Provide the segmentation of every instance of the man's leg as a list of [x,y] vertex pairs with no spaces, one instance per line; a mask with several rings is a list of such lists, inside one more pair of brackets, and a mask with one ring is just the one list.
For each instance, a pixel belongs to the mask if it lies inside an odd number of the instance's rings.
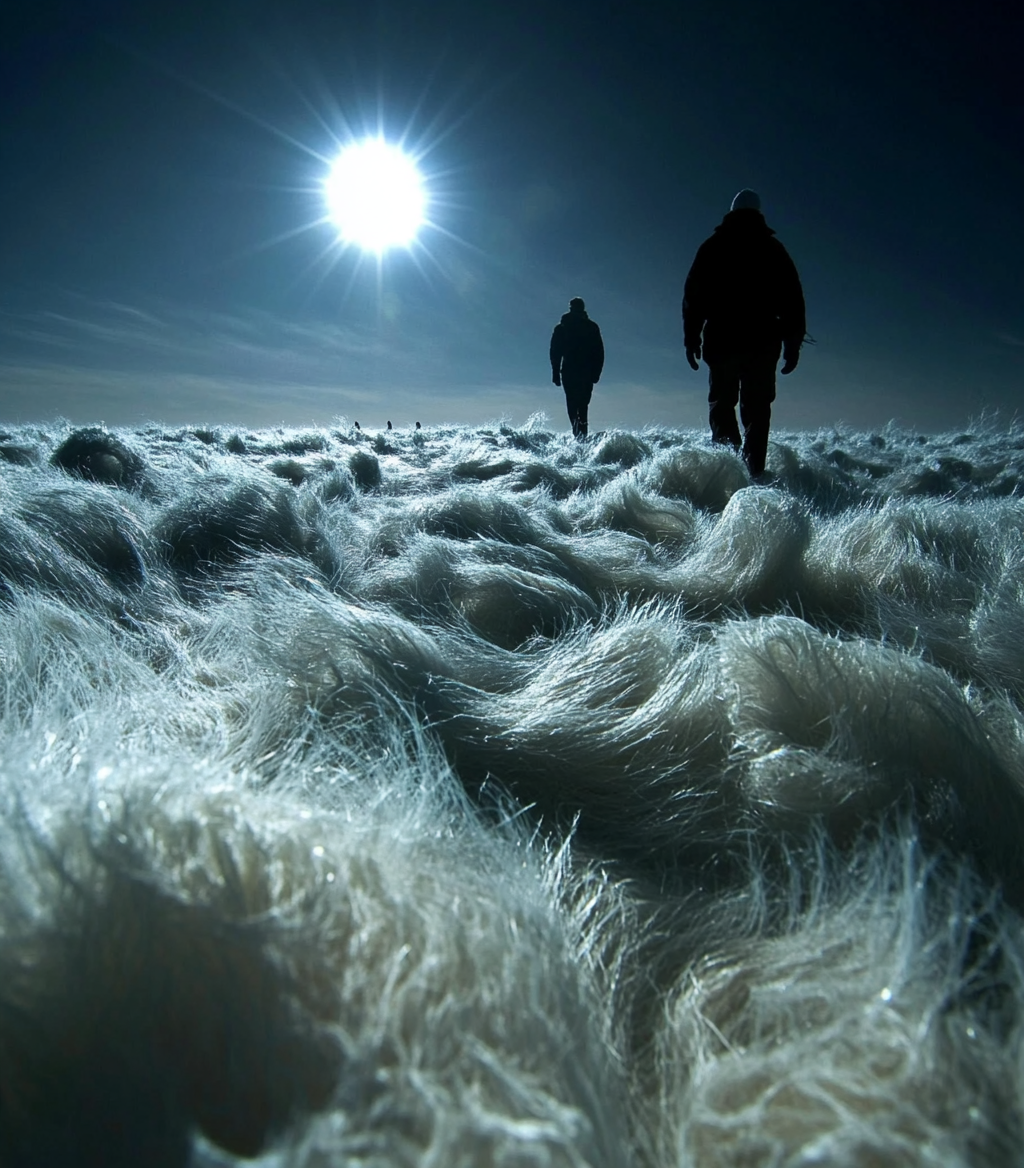
[[724,360],[709,366],[709,419],[712,441],[719,444],[730,445],[736,450],[740,450],[741,440],[735,412],[740,390],[739,368],[736,362]]
[[567,382],[563,376],[563,385],[565,392],[568,416],[572,427],[574,436],[578,438],[586,437],[588,430],[588,407],[591,399],[593,388],[593,383],[571,380]]
[[764,472],[771,415],[771,406],[776,394],[775,369],[777,361],[776,357],[771,359],[757,358],[746,362],[741,375],[740,414],[744,432],[743,456],[751,476],[759,476]]

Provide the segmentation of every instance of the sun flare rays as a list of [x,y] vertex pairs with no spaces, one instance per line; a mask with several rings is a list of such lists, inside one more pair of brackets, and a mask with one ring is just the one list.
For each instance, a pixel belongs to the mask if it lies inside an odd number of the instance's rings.
[[408,247],[415,239],[425,220],[426,196],[422,177],[414,159],[399,148],[378,137],[366,139],[345,148],[334,162],[324,184],[324,194],[332,223],[337,227],[341,241],[379,255],[394,247]]

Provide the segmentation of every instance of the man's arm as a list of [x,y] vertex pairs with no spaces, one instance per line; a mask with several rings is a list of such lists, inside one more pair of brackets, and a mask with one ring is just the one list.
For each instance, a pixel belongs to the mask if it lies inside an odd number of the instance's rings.
[[698,364],[701,353],[701,339],[706,319],[705,295],[706,275],[706,258],[704,244],[698,250],[685,282],[682,304],[682,316],[685,348],[690,365],[695,370],[699,368]]
[[560,369],[562,357],[562,327],[560,323],[553,330],[549,348],[549,354],[552,372],[552,380],[555,385],[561,385]]
[[803,340],[806,330],[806,307],[800,279],[795,265],[788,253],[783,249],[781,270],[782,300],[780,319],[784,341],[791,341],[799,345]]
[[784,363],[781,372],[786,375],[795,369],[799,359],[800,350],[806,331],[806,308],[801,282],[794,262],[782,244],[778,243],[779,326],[782,335]]
[[595,323],[594,328],[594,358],[593,369],[594,373],[593,380],[595,384],[599,381],[603,368],[605,357],[605,353],[602,335],[599,327]]

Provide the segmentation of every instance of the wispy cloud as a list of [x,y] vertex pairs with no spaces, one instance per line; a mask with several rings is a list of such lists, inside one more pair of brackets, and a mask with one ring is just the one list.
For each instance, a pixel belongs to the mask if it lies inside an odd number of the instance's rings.
[[242,315],[175,309],[145,310],[114,302],[81,302],[64,311],[47,310],[0,314],[0,343],[7,358],[47,360],[55,355],[73,355],[84,365],[191,372],[232,371],[250,377],[276,379],[281,368],[294,370],[297,362],[308,376],[316,370],[335,371],[339,360],[380,359],[386,352],[383,342],[368,330],[329,323],[317,326],[284,320],[255,311]]
[[[108,419],[113,424],[130,424],[153,418],[170,421],[232,419],[243,425],[266,425],[289,421],[329,420],[336,415],[371,417],[374,411],[419,420],[481,423],[503,416],[520,420],[540,410],[559,420],[565,411],[561,393],[548,380],[546,326],[528,350],[509,340],[500,321],[487,325],[476,319],[451,321],[442,307],[383,302],[376,322],[288,320],[265,312],[202,312],[175,306],[104,301],[68,295],[58,308],[0,312],[0,381],[8,420],[63,415],[74,421]],[[598,390],[596,409],[605,425],[639,425],[678,417],[679,394],[614,380],[614,372]]]
[[0,397],[4,402],[2,422],[41,422],[60,416],[75,424],[137,425],[152,421],[174,424],[213,424],[249,426],[327,424],[340,417],[367,418],[374,425],[374,416],[387,409],[405,421],[412,417],[421,398],[403,391],[394,395],[356,386],[327,387],[289,379],[255,385],[250,379],[188,373],[155,372],[145,373],[114,369],[92,369],[56,364],[45,366],[0,364]]
[[[326,425],[343,419],[360,420],[365,427],[383,427],[389,419],[396,425],[461,423],[479,425],[505,418],[519,424],[535,413],[546,413],[557,427],[565,422],[560,392],[547,393],[535,386],[509,383],[479,388],[472,395],[453,387],[424,392],[401,387],[369,388],[341,384],[333,386],[315,385],[293,379],[255,384],[247,378],[168,372],[145,373],[103,368],[88,369],[55,363],[47,366],[0,364],[0,400],[4,401],[0,424],[41,423],[60,417],[75,425],[98,424],[134,426],[150,422],[255,427],[283,425]],[[617,395],[608,395],[609,406]]]

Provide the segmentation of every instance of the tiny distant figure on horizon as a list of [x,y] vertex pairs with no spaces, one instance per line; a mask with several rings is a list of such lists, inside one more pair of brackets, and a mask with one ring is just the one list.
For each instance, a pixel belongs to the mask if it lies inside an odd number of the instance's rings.
[[550,357],[553,384],[564,389],[567,411],[574,435],[578,439],[586,438],[588,430],[588,409],[594,386],[600,379],[605,357],[602,337],[599,326],[587,315],[583,298],[575,297],[569,301],[569,311],[563,315],[553,331],[550,344]]
[[391,420],[387,420],[387,431],[391,431],[393,428]]
[[784,361],[781,373],[786,376],[796,368],[806,329],[805,301],[796,265],[762,215],[760,196],[746,188],[737,194],[722,222],[698,250],[686,280],[682,308],[685,351],[690,366],[697,371],[702,353],[709,370],[709,419],[712,441],[742,449],[735,411],[738,401],[743,428],[742,455],[752,477],[760,477],[764,472],[772,404],[776,395],[775,371],[781,353]]

